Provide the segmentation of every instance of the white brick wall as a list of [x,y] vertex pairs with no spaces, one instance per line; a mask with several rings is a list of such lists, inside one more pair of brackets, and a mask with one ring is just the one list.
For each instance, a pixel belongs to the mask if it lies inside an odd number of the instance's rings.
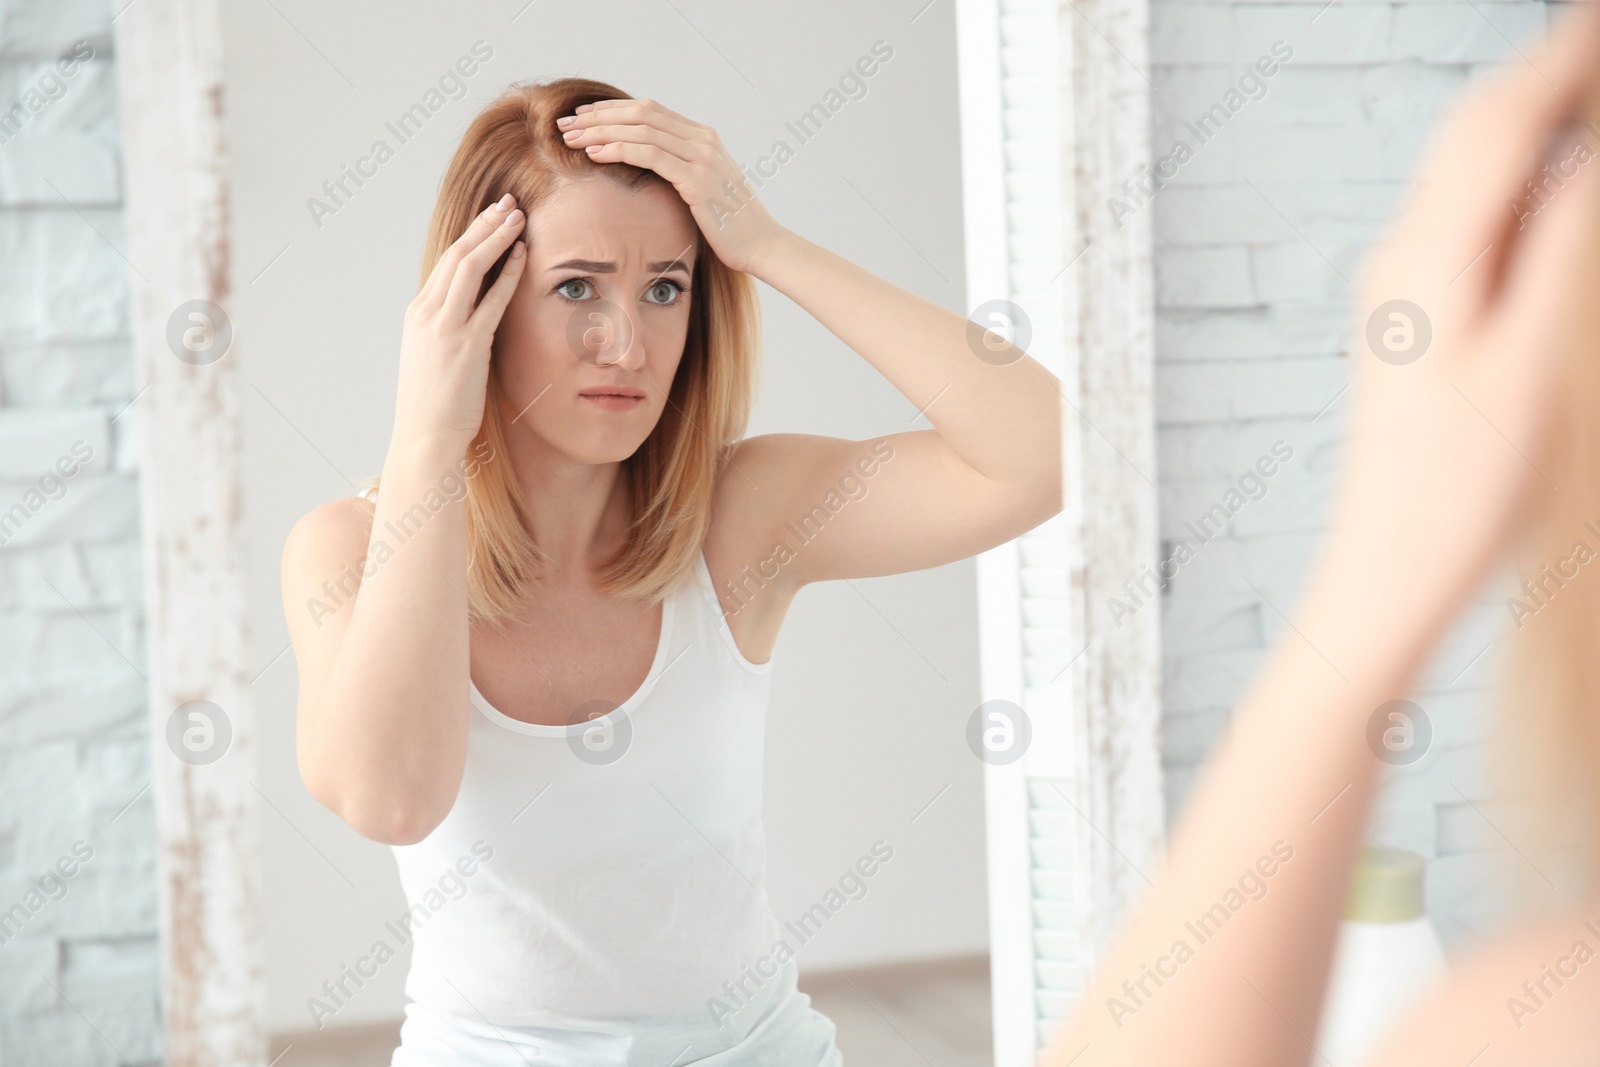
[[[1152,7],[1153,156],[1160,158],[1182,137],[1197,151],[1155,198],[1158,395],[1162,537],[1175,537],[1279,438],[1293,446],[1295,456],[1269,483],[1269,495],[1242,508],[1225,536],[1204,546],[1177,575],[1164,596],[1165,765],[1171,814],[1184,802],[1198,766],[1218,736],[1298,595],[1325,514],[1348,407],[1339,392],[1348,380],[1349,288],[1364,249],[1390,219],[1428,133],[1451,95],[1485,66],[1518,59],[1514,49],[1547,25],[1544,2],[1369,3],[1353,0],[1271,3],[1156,0]],[[1446,944],[1458,943],[1493,911],[1483,852],[1494,835],[1465,798],[1481,799],[1479,760],[1498,643],[1473,664],[1505,619],[1503,601],[1486,597],[1443,648],[1416,698],[1436,730],[1432,749],[1419,763],[1392,771],[1371,837],[1430,857],[1429,906]],[[1183,126],[1212,106],[1277,39],[1294,48],[1292,56],[1213,138],[1199,146]]]
[[[94,54],[0,145],[0,925],[13,905],[24,905],[21,927],[0,928],[0,1064],[157,1064],[161,1055],[154,832],[149,792],[151,743],[148,725],[132,376],[115,87],[110,21],[114,5],[102,0],[0,0],[0,117],[40,85],[59,57],[86,40]],[[93,853],[58,890],[48,884],[38,910],[28,908],[28,891],[79,842]],[[46,476],[78,441],[90,460],[60,482]],[[21,502],[20,524],[6,526],[5,513]]]

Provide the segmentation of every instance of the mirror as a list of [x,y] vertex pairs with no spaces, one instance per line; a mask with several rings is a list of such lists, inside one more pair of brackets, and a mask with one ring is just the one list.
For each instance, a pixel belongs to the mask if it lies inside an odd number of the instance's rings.
[[[234,160],[235,318],[243,380],[244,508],[252,551],[249,598],[260,734],[253,784],[261,796],[261,900],[271,1052],[288,1062],[388,1063],[405,1007],[405,978],[427,936],[527,867],[521,849],[552,848],[583,798],[615,772],[676,753],[667,725],[707,731],[688,695],[723,684],[756,725],[762,685],[771,690],[763,756],[759,730],[724,751],[726,761],[761,758],[759,794],[765,826],[765,880],[759,838],[736,854],[696,805],[688,777],[614,774],[633,811],[592,812],[616,848],[585,847],[590,878],[646,879],[665,851],[695,854],[689,870],[724,894],[760,884],[770,900],[771,941],[787,941],[812,1006],[835,1024],[847,1056],[875,1062],[986,1062],[989,1048],[982,773],[963,735],[979,700],[975,565],[971,558],[893,575],[820,582],[794,599],[766,671],[745,673],[727,659],[702,659],[709,617],[703,595],[676,597],[656,656],[658,621],[636,612],[592,616],[587,631],[622,626],[618,683],[580,701],[558,670],[574,639],[564,627],[473,628],[474,730],[521,759],[497,825],[436,853],[424,843],[399,848],[418,889],[408,908],[394,849],[361,836],[308,793],[295,758],[295,703],[300,673],[283,612],[326,620],[349,607],[347,574],[330,567],[329,586],[305,604],[282,605],[278,551],[297,520],[381,473],[394,424],[402,327],[434,205],[452,155],[474,117],[513,81],[583,73],[713,126],[782,225],[939,306],[965,315],[953,12],[867,12],[847,4],[755,18],[743,7],[566,8],[516,3],[486,11],[415,4],[385,11],[381,48],[373,49],[372,13],[236,7],[226,11],[228,142]],[[779,290],[760,283],[762,376],[747,434],[802,433],[860,441],[933,426],[887,379]],[[523,958],[543,996],[576,986],[601,1010],[642,1011],[677,992],[683,974],[649,970],[670,923],[725,925],[713,901],[626,900],[608,925],[641,941],[637,956],[615,947],[606,968],[639,961],[591,988],[555,932],[527,929]],[[700,1015],[732,1030],[777,1002],[765,957],[707,959]],[[822,513],[796,512],[781,535],[800,559],[829,516],[873,494],[872,476],[842,467]],[[509,1031],[515,1019],[494,1009],[474,982],[445,963],[461,1009]],[[706,551],[730,611],[740,567],[728,540]],[[565,699],[582,731],[526,723]],[[548,1030],[526,1040],[552,1058],[561,1041]],[[577,877],[538,892],[599,892]],[[513,417],[539,389],[517,380]],[[390,540],[398,560],[413,529],[403,523]],[[526,687],[550,674],[546,707]],[[623,699],[641,676],[652,680],[643,700]],[[767,556],[748,561],[759,574],[779,569]],[[462,795],[488,803],[473,776]],[[616,203],[584,206],[598,220]]]

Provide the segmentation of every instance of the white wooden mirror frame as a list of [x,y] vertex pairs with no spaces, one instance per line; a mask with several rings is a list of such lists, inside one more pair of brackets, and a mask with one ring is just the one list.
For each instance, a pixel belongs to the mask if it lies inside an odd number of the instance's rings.
[[1052,522],[979,558],[982,693],[1022,705],[1032,725],[1031,745],[1021,760],[985,769],[995,1062],[998,1067],[1027,1067],[1080,994],[1094,960],[1124,910],[1156,871],[1164,828],[1160,752],[1160,611],[1142,610],[1117,622],[1106,607],[1125,581],[1153,571],[1158,549],[1150,212],[1113,220],[1107,201],[1149,161],[1148,7],[1146,0],[957,0],[968,306],[1005,299],[1023,311],[1031,337],[1025,347],[1063,381],[1064,510]]

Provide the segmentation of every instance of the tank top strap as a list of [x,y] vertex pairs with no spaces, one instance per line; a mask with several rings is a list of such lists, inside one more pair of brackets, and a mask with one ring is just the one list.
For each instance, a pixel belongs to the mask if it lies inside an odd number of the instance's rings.
[[739,648],[731,629],[702,548],[696,555],[695,572],[693,585],[700,605],[698,611],[708,631],[720,632],[719,640],[723,643],[737,665],[747,672],[753,674],[765,674],[771,670],[773,662],[771,658],[761,664],[753,663],[747,659]]

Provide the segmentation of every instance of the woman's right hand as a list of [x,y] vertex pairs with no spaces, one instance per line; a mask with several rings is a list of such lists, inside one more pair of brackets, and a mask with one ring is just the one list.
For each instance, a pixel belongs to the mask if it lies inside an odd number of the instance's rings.
[[[1548,487],[1540,469],[1568,360],[1591,355],[1565,350],[1570,322],[1595,249],[1600,161],[1573,150],[1586,117],[1600,62],[1600,4],[1582,3],[1526,61],[1514,61],[1464,94],[1432,140],[1405,206],[1363,269],[1356,305],[1351,424],[1340,494],[1333,511],[1319,585],[1341,604],[1363,603],[1365,618],[1388,617],[1419,634],[1439,630],[1470,595],[1514,533],[1536,490]],[[1549,169],[1565,182],[1520,220],[1514,208],[1535,183],[1544,185],[1547,148],[1565,162]]]
[[[446,489],[441,468],[462,462],[483,421],[492,341],[526,266],[525,220],[509,194],[481,215],[443,252],[405,313],[396,418],[378,501],[371,507],[346,499],[319,507],[295,525],[284,547],[282,596],[300,675],[296,738],[300,774],[310,794],[364,837],[390,845],[414,844],[432,831],[453,807],[465,769],[470,668],[469,607],[463,594],[468,570],[466,507],[425,508],[421,525],[411,525],[422,502]],[[509,252],[506,265],[480,302],[477,298],[490,266]],[[314,612],[307,606],[331,595],[330,576],[341,585],[330,610]],[[402,550],[388,540],[396,524],[410,527]],[[352,591],[338,575],[355,576]]]
[[[526,268],[526,240],[517,240],[527,219],[509,192],[500,201],[486,209],[442,255],[406,311],[402,339],[394,441],[433,443],[446,447],[452,455],[465,452],[480,429],[484,413],[491,346],[499,321]],[[516,245],[497,279],[475,308],[474,303],[487,271],[514,241]]]

